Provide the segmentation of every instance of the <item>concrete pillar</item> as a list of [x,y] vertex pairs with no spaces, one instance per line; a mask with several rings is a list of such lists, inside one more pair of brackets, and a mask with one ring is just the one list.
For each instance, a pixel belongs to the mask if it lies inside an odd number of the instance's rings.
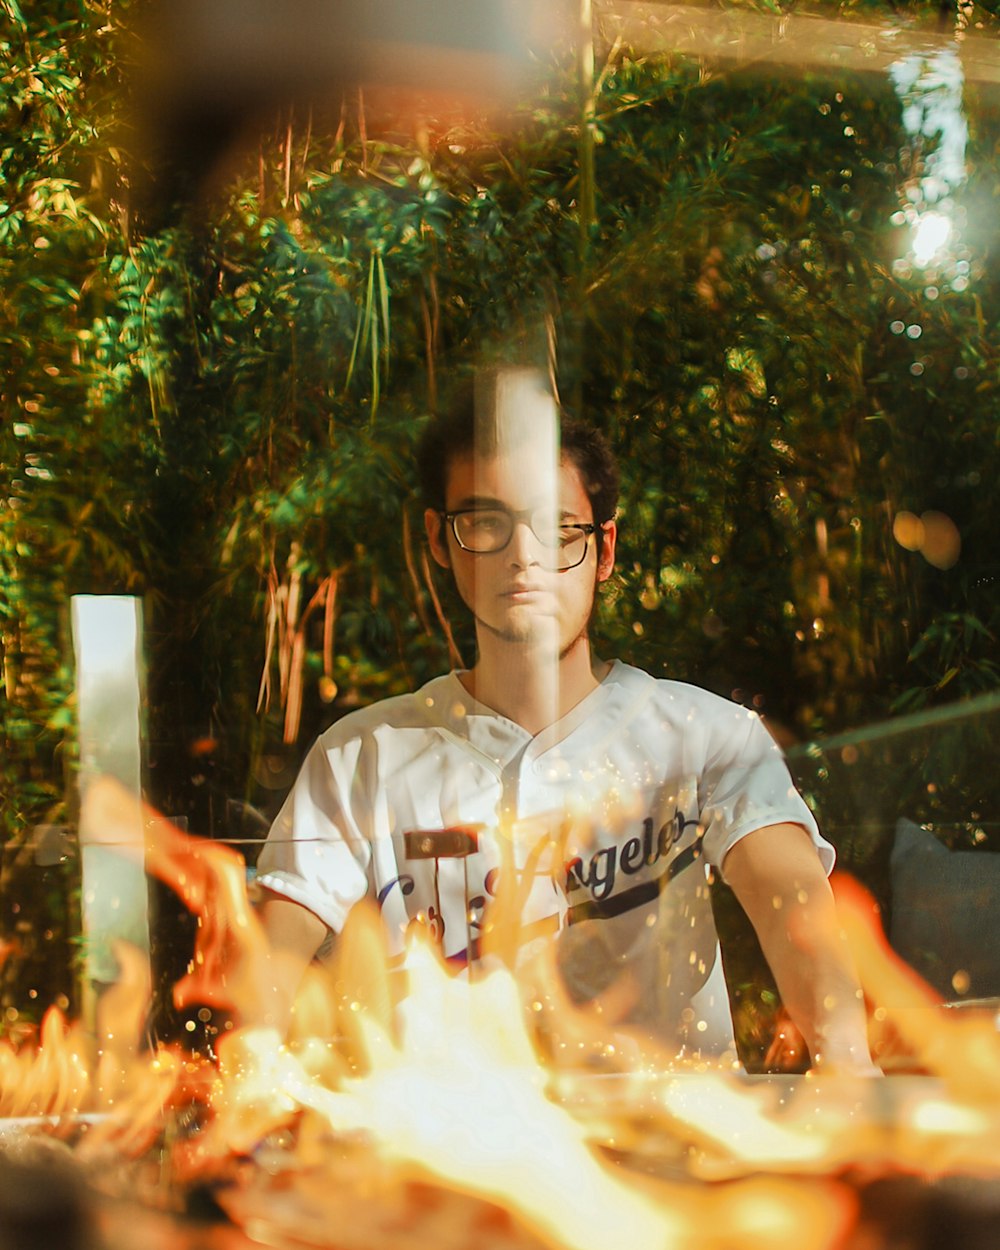
[[[76,690],[80,757],[79,782],[81,797],[95,776],[112,776],[138,798],[141,792],[141,752],[143,681],[142,648],[142,608],[140,600],[126,595],[77,595],[72,598],[72,632],[76,665]],[[119,974],[111,943],[119,938],[149,952],[148,893],[144,864],[143,831],[137,808],[136,828],[117,833],[109,845],[98,831],[81,829],[82,923],[84,946],[83,986],[85,1009],[106,985],[116,982]]]

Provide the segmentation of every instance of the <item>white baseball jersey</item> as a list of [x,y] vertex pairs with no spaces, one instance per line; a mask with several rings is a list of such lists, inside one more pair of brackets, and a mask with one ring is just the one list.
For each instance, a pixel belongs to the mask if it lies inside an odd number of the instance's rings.
[[835,857],[792,782],[779,750],[755,713],[691,685],[655,678],[617,661],[605,679],[565,718],[536,736],[475,701],[452,672],[417,691],[350,714],[325,732],[312,748],[258,858],[258,882],[305,906],[337,932],[353,904],[366,896],[378,902],[393,952],[402,954],[406,930],[415,920],[432,928],[447,958],[461,963],[477,957],[481,919],[504,871],[516,873],[524,900],[522,916],[526,934],[558,934],[559,964],[574,996],[587,999],[627,968],[636,1001],[628,1020],[674,1048],[716,1054],[734,1050],[732,1023],[708,889],[707,866],[720,867],[729,849],[746,834],[768,825],[791,821],[807,828],[828,873]]

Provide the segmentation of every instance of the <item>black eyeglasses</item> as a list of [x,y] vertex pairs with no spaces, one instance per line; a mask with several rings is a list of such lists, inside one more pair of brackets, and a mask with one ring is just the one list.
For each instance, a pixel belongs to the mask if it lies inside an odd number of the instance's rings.
[[516,524],[523,521],[528,525],[541,547],[541,565],[553,571],[565,571],[581,564],[586,558],[590,536],[601,528],[593,523],[566,523],[558,509],[543,507],[515,512],[504,508],[469,508],[441,514],[450,527],[458,544],[463,550],[475,554],[495,554],[506,548],[511,540]]

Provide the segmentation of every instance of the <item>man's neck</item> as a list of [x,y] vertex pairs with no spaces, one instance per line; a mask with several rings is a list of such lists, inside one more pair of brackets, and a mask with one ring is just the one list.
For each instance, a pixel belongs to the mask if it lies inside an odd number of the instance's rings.
[[592,657],[588,638],[582,637],[561,657],[532,644],[507,642],[493,637],[479,637],[479,657],[474,668],[461,676],[462,684],[477,700],[536,736],[566,715],[594,690],[610,669],[610,664]]

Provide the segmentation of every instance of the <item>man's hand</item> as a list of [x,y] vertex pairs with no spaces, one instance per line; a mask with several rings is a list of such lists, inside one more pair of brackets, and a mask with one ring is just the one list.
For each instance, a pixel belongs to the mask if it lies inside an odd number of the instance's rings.
[[723,862],[723,875],[752,922],[786,1008],[807,1043],[813,1068],[862,1075],[879,1075],[870,1055],[863,998],[837,918],[833,894],[812,841],[803,827],[791,823],[766,826],[746,836],[734,845]]

